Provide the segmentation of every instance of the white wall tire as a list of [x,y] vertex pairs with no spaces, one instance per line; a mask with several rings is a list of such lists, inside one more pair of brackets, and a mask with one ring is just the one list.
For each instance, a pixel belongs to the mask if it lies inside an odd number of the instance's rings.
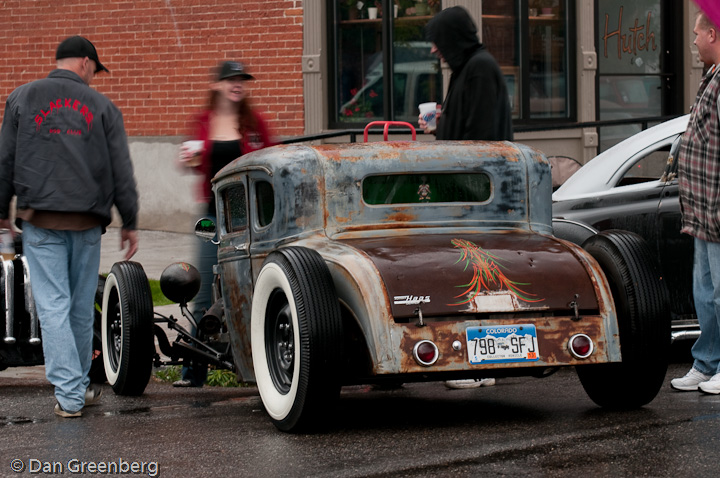
[[328,405],[338,397],[340,385],[338,365],[341,361],[342,328],[339,304],[329,271],[319,254],[306,248],[290,247],[269,254],[256,280],[251,315],[251,333],[252,355],[257,385],[265,408],[272,422],[282,431],[297,431],[321,425],[320,411],[325,412]]
[[291,326],[293,345],[299,342],[299,325],[297,321],[297,313],[291,287],[281,268],[276,263],[268,263],[260,272],[253,297],[251,328],[252,353],[258,389],[267,412],[275,420],[283,420],[289,415],[297,395],[299,367],[294,367],[294,361],[302,360],[301,351],[296,351],[293,359],[291,379],[288,391],[277,385],[273,380],[269,364],[267,349],[270,345],[265,341],[266,329],[265,321],[271,296],[279,300],[279,294],[283,294],[287,300],[291,315]]
[[[122,361],[122,348],[117,349],[117,344],[108,338],[112,336],[109,328],[112,327],[109,309],[119,306],[119,301],[117,297],[118,284],[115,275],[111,273],[107,276],[103,295],[102,306],[101,334],[102,340],[102,355],[106,376],[108,382],[112,387],[117,381],[119,373],[118,360]],[[115,348],[117,350],[111,353],[111,348]]]
[[151,293],[147,279],[141,264],[133,262],[120,262],[114,264],[106,280],[103,293],[101,326],[102,354],[106,377],[116,394],[121,395],[141,395],[149,382],[152,369],[152,359],[155,352],[153,338],[153,309]]

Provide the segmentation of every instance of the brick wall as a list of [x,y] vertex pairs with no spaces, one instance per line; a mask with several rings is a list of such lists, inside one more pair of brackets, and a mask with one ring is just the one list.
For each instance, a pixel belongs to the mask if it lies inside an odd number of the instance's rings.
[[3,106],[8,94],[19,85],[45,76],[55,65],[54,55],[58,43],[68,36],[80,34],[95,43],[101,62],[112,72],[97,75],[92,86],[113,100],[123,111],[128,136],[171,136],[185,134],[188,117],[204,105],[207,98],[211,69],[223,60],[243,60],[257,80],[249,85],[253,103],[267,118],[274,134],[278,136],[295,136],[303,134],[304,124],[301,60],[302,50],[302,0],[14,0],[0,1],[0,101]]

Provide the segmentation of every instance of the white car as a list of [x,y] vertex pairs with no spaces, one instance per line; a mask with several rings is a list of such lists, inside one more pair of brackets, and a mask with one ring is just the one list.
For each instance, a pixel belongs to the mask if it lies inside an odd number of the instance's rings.
[[661,185],[660,181],[666,165],[671,147],[685,130],[690,116],[685,115],[660,124],[632,136],[597,156],[587,163],[561,186],[553,195],[553,201],[565,201],[593,197],[598,195],[624,193],[629,191],[653,189]]
[[646,240],[655,254],[669,291],[673,320],[672,339],[695,338],[699,335],[692,296],[693,241],[691,237],[680,233],[681,218],[678,191],[676,154],[681,137],[687,126],[689,114],[665,122],[634,135],[594,158],[572,175],[553,195],[553,222],[555,235],[579,244],[599,230],[620,229],[635,232]]

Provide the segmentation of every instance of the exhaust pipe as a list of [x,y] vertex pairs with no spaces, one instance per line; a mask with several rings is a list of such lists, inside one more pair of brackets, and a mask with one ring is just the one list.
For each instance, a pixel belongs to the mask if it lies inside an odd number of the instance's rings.
[[223,321],[223,311],[224,311],[222,299],[219,299],[207,310],[198,323],[198,328],[201,333],[205,335],[212,335],[220,332]]

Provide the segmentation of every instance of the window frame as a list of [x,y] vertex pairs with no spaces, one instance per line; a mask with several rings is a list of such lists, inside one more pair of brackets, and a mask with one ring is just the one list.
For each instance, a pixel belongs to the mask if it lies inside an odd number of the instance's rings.
[[[417,207],[447,205],[485,205],[491,202],[494,196],[494,187],[493,178],[487,171],[481,171],[455,172],[423,171],[376,173],[363,177],[361,184],[361,199],[364,205],[371,207],[395,207],[406,206]],[[446,178],[463,178],[467,179],[471,176],[486,183],[482,186],[487,197],[481,200],[449,200],[441,201],[420,199],[420,189],[417,190],[419,201],[375,202],[368,201],[373,193],[368,189],[380,187],[380,184],[371,184],[375,179],[391,181],[391,178],[407,179],[427,176],[436,186],[443,185],[447,188],[450,183],[441,181]],[[391,185],[406,188],[409,182],[395,183]],[[427,189],[432,194],[438,191]],[[422,185],[426,185],[431,181],[427,181]],[[441,190],[446,194],[446,189]],[[461,186],[468,186],[467,183]]]
[[[326,19],[327,23],[328,67],[328,87],[327,108],[326,112],[328,128],[332,130],[337,129],[345,129],[357,127],[363,127],[370,121],[342,121],[336,120],[336,113],[342,105],[335,103],[338,98],[338,75],[339,68],[338,51],[339,23],[335,21],[338,16],[338,1],[329,1]],[[383,121],[396,120],[395,103],[395,94],[393,83],[395,78],[393,38],[394,3],[386,0],[382,0],[382,14],[379,19],[381,23],[381,40],[383,56],[382,64],[384,72],[390,72],[390,74],[383,73],[382,87],[383,91]],[[417,129],[417,120],[411,122]],[[441,72],[443,67],[438,63]]]
[[[250,213],[248,201],[248,192],[246,183],[243,181],[238,181],[224,186],[218,193],[218,198],[221,204],[219,213],[221,213],[217,218],[220,223],[220,228],[221,236],[229,236],[248,233],[250,226]],[[236,227],[232,227],[232,219],[235,217],[231,208],[229,208],[229,200],[228,195],[236,190],[242,188],[245,205],[244,212],[245,212],[244,225]]]
[[[577,64],[576,57],[577,31],[572,26],[576,24],[576,2],[571,0],[560,0],[565,2],[566,15],[563,20],[565,24],[566,38],[565,61],[567,65],[567,114],[563,117],[531,118],[530,101],[530,54],[530,31],[529,0],[520,0],[518,23],[520,53],[518,54],[520,61],[515,67],[519,69],[519,91],[521,100],[520,109],[520,118],[513,118],[513,125],[517,126],[573,123],[577,122],[578,115],[577,88]],[[493,48],[489,47],[491,54]]]
[[[565,0],[566,15],[564,19],[566,38],[565,61],[567,65],[567,111],[564,117],[530,118],[530,74],[529,67],[530,57],[529,0],[516,0],[515,5],[517,15],[515,25],[519,50],[517,56],[519,65],[500,65],[503,71],[515,70],[519,73],[514,89],[520,96],[520,103],[515,99],[515,108],[519,108],[519,117],[513,119],[513,126],[523,126],[551,124],[568,124],[577,122],[578,114],[577,87],[577,32],[575,28],[577,12],[576,1]],[[368,121],[347,122],[339,120],[336,114],[341,105],[336,103],[339,97],[338,92],[339,66],[338,53],[339,23],[335,21],[338,14],[338,6],[336,1],[328,2],[327,27],[328,64],[327,125],[330,130],[345,129],[364,126]],[[393,53],[392,2],[383,1],[382,26],[383,71],[391,73],[383,75],[383,102],[384,120],[395,119],[393,82],[395,73]],[[443,99],[446,92],[448,75],[443,74]],[[484,19],[475,19],[481,31]],[[417,127],[417,121],[411,123]],[[443,63],[443,70],[448,66]]]

